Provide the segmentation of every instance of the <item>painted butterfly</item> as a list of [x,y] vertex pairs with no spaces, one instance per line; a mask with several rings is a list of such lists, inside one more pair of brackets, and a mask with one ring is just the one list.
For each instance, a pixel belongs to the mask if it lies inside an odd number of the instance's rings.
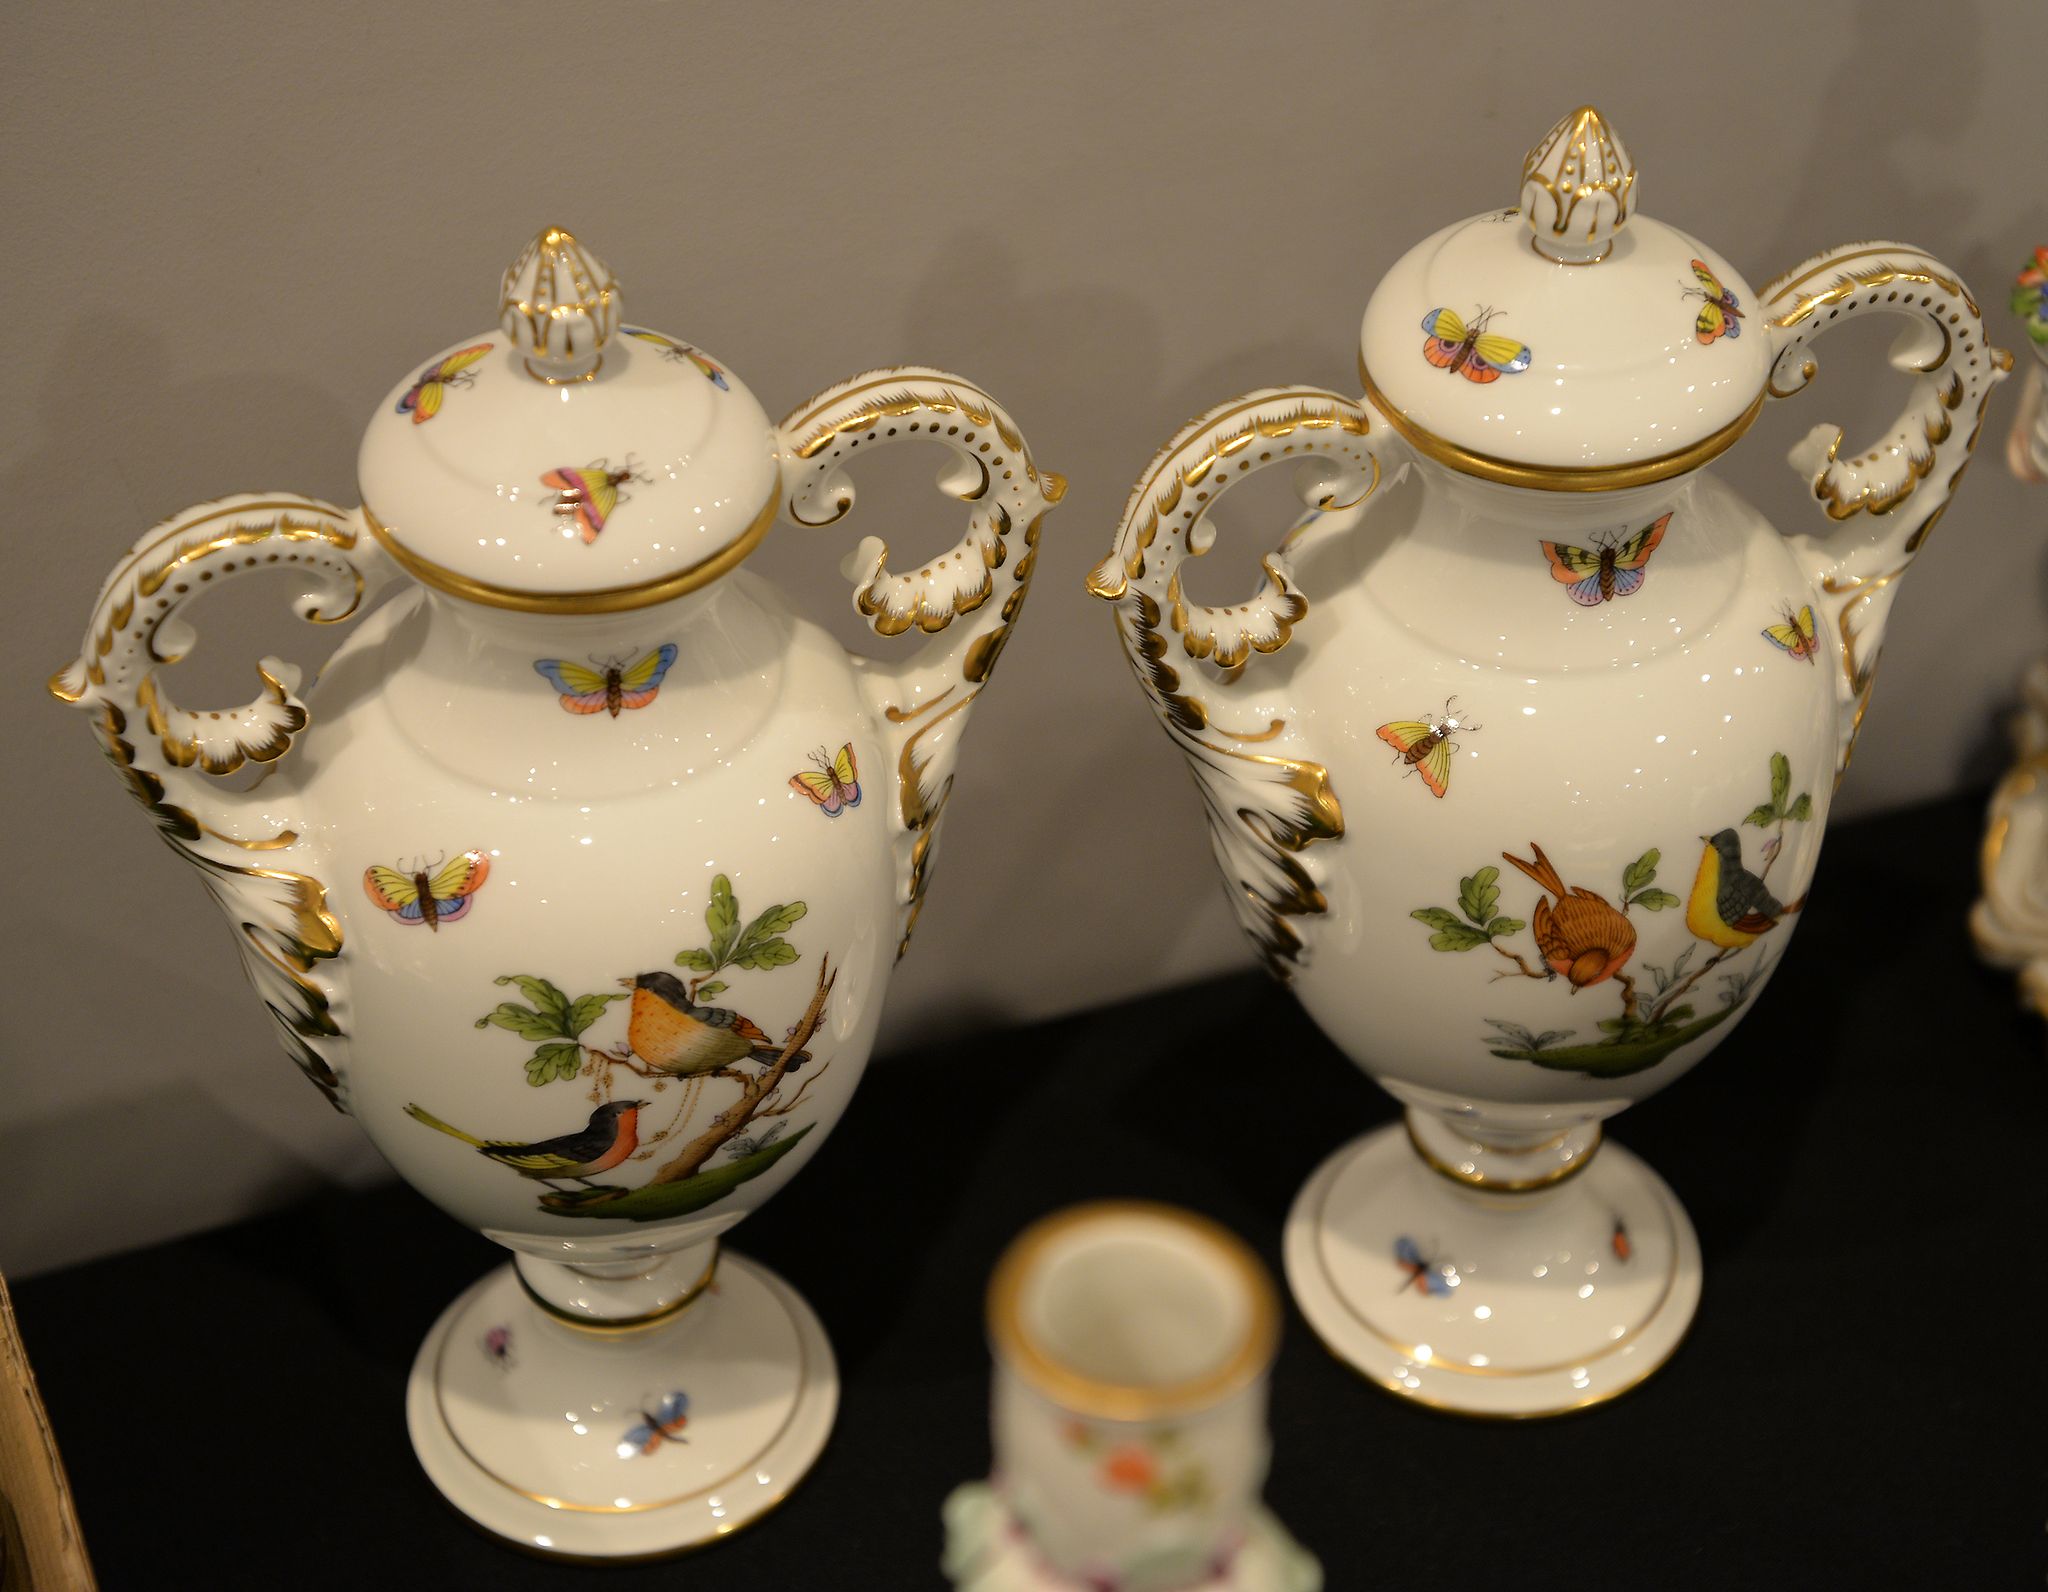
[[1686,290],[1687,296],[1697,296],[1704,300],[1695,322],[1696,337],[1701,344],[1710,344],[1720,337],[1739,338],[1743,313],[1738,307],[1738,298],[1723,285],[1703,261],[1694,258],[1690,263],[1700,287]]
[[499,1325],[489,1328],[482,1341],[487,1358],[502,1370],[509,1370],[515,1362],[512,1350],[512,1334],[509,1326]]
[[406,926],[424,923],[436,933],[439,925],[456,921],[469,912],[473,897],[488,877],[490,860],[482,851],[468,850],[430,873],[423,865],[409,872],[374,864],[364,873],[364,886],[371,901]]
[[655,699],[664,676],[677,658],[677,646],[666,642],[628,666],[621,658],[609,659],[593,668],[560,659],[535,660],[533,668],[560,693],[560,704],[566,712],[583,715],[607,712],[615,719],[623,709],[640,709]]
[[1411,1287],[1432,1296],[1447,1296],[1451,1290],[1451,1283],[1443,1267],[1434,1260],[1425,1260],[1413,1238],[1402,1236],[1396,1239],[1394,1247],[1395,1259],[1406,1274],[1398,1292],[1404,1292]]
[[1393,721],[1379,727],[1376,735],[1396,750],[1408,771],[1418,774],[1432,793],[1439,799],[1446,794],[1450,772],[1450,757],[1457,749],[1450,737],[1458,731],[1472,732],[1481,727],[1456,717],[1451,710],[1455,700],[1448,699],[1443,717],[1421,721]]
[[1633,1250],[1625,1224],[1621,1217],[1617,1215],[1614,1220],[1610,1243],[1612,1253],[1620,1263],[1627,1264],[1632,1260]]
[[855,760],[849,742],[835,756],[829,756],[823,748],[811,755],[817,769],[801,771],[790,777],[789,785],[816,803],[828,817],[837,817],[844,809],[859,806],[861,799]]
[[688,362],[695,365],[702,374],[721,390],[730,390],[729,384],[723,371],[694,348],[650,329],[629,326],[620,328],[629,335],[661,348],[664,357],[675,362]]
[[1642,586],[1648,559],[1660,543],[1672,514],[1668,513],[1622,541],[1602,541],[1590,549],[1549,541],[1540,542],[1554,580],[1567,584],[1569,598],[1582,606],[1593,607],[1617,597],[1631,595]]
[[666,1441],[688,1442],[680,1434],[687,1423],[688,1395],[681,1391],[674,1391],[663,1397],[653,1411],[640,1410],[640,1422],[632,1426],[616,1446],[616,1452],[622,1460],[653,1454]]
[[1785,622],[1766,626],[1761,633],[1775,645],[1792,656],[1812,663],[1819,648],[1819,642],[1812,605],[1803,605],[1795,615],[1788,605],[1785,611]]
[[629,456],[624,467],[613,471],[602,457],[585,467],[564,467],[546,472],[541,478],[542,485],[555,489],[551,510],[556,517],[573,521],[586,545],[593,543],[619,505],[631,500],[618,489],[626,481],[646,482]]
[[395,411],[401,415],[410,414],[415,424],[422,424],[438,413],[448,388],[472,385],[476,376],[469,369],[495,346],[487,342],[458,350],[423,371],[418,379],[399,399]]
[[1475,383],[1492,383],[1503,374],[1526,372],[1532,362],[1532,351],[1519,341],[1484,330],[1499,312],[1483,307],[1470,325],[1449,308],[1438,308],[1424,317],[1421,326],[1429,335],[1423,346],[1424,357],[1434,366],[1456,373]]

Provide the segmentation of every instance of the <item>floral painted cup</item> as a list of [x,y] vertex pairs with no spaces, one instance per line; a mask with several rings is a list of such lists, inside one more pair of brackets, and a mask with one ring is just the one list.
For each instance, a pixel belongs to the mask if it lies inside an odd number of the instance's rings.
[[[1318,1585],[1314,1565],[1289,1544],[1275,1556],[1269,1542],[1278,1531],[1257,1503],[1268,1465],[1267,1382],[1279,1335],[1277,1293],[1259,1261],[1237,1237],[1206,1219],[1165,1205],[1097,1202],[1054,1214],[1031,1227],[1007,1250],[991,1282],[987,1316],[996,1365],[994,1400],[995,1494],[1012,1535],[1028,1544],[1043,1574],[1103,1592],[1169,1592],[1205,1585]],[[1239,1572],[1249,1542],[1255,1558],[1285,1560],[1294,1573],[1246,1581]]]

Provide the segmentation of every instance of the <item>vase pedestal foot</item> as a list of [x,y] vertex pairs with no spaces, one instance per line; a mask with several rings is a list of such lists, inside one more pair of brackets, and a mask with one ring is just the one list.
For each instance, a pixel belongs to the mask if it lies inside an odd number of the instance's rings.
[[1701,1265],[1696,1235],[1675,1195],[1643,1162],[1610,1141],[1550,1186],[1519,1193],[1484,1192],[1460,1186],[1424,1162],[1404,1125],[1397,1123],[1342,1148],[1313,1173],[1290,1211],[1284,1238],[1285,1268],[1292,1294],[1311,1325],[1332,1353],[1390,1392],[1424,1405],[1473,1416],[1511,1418],[1561,1414],[1609,1399],[1645,1379],[1675,1351],[1698,1305]]
[[529,1551],[568,1559],[629,1560],[678,1553],[728,1536],[773,1509],[808,1471],[826,1445],[836,1410],[839,1380],[831,1347],[815,1314],[790,1287],[760,1265],[726,1252],[709,1284],[685,1308],[637,1328],[607,1330],[571,1323],[535,1302],[508,1263],[483,1277],[446,1310],[421,1345],[407,1387],[408,1426],[419,1461],[445,1497],[473,1522]]

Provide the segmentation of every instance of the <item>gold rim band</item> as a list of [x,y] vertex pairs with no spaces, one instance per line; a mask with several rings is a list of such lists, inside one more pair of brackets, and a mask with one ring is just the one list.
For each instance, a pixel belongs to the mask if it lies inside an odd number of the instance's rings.
[[720,1256],[718,1241],[713,1239],[714,1252],[704,1271],[678,1299],[653,1311],[631,1317],[604,1319],[584,1316],[564,1309],[540,1295],[515,1264],[514,1275],[529,1301],[553,1319],[576,1330],[600,1336],[614,1336],[646,1331],[672,1320],[701,1296],[714,1280]]
[[[987,1329],[998,1358],[1030,1385],[1067,1412],[1115,1421],[1151,1420],[1193,1413],[1213,1406],[1250,1385],[1267,1371],[1277,1349],[1280,1305],[1273,1284],[1256,1255],[1241,1239],[1219,1224],[1177,1207],[1145,1201],[1104,1201],[1080,1205],[1040,1220],[1014,1240],[998,1264],[987,1295]],[[1248,1313],[1241,1339],[1216,1367],[1180,1382],[1152,1384],[1116,1383],[1079,1372],[1045,1348],[1024,1325],[1022,1295],[1054,1245],[1083,1228],[1104,1222],[1130,1219],[1161,1223],[1196,1241],[1224,1265],[1243,1288]]]
[[405,571],[421,583],[452,596],[481,605],[521,612],[560,615],[584,615],[623,612],[663,603],[709,584],[740,564],[750,555],[775,521],[780,502],[779,482],[745,530],[732,542],[699,562],[649,582],[575,592],[535,592],[487,583],[446,568],[405,547],[366,504],[361,512],[373,536]]
[[1442,1160],[1423,1144],[1404,1112],[1403,1126],[1414,1152],[1430,1169],[1464,1188],[1486,1193],[1508,1195],[1532,1192],[1557,1185],[1580,1173],[1593,1161],[1604,1139],[1604,1131],[1596,1123],[1595,1137],[1584,1153],[1576,1159],[1541,1175],[1517,1179],[1495,1179],[1479,1171],[1467,1172]]
[[1371,377],[1360,352],[1358,368],[1366,397],[1394,431],[1424,456],[1464,474],[1510,486],[1562,492],[1606,492],[1652,484],[1695,469],[1722,453],[1745,433],[1762,408],[1767,393],[1761,389],[1748,407],[1729,424],[1682,449],[1630,464],[1582,468],[1530,465],[1467,450],[1416,424],[1391,402]]

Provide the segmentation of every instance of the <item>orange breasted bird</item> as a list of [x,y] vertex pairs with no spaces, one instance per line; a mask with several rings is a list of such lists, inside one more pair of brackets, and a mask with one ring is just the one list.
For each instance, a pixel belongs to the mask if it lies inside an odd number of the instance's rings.
[[[730,1009],[696,1004],[682,979],[658,970],[618,981],[632,990],[627,1038],[630,1049],[651,1067],[682,1078],[705,1074],[736,1062],[752,1060],[773,1065],[784,1049],[749,1019]],[[787,1070],[794,1073],[810,1056],[800,1050]]]
[[415,1103],[406,1105],[406,1114],[434,1129],[475,1147],[480,1154],[536,1180],[570,1179],[587,1183],[590,1177],[609,1170],[626,1160],[637,1149],[637,1113],[647,1102],[636,1100],[606,1102],[591,1113],[587,1126],[571,1133],[531,1143],[482,1139],[450,1125]]
[[1575,992],[1610,978],[1628,962],[1636,947],[1636,931],[1627,916],[1602,897],[1581,886],[1568,891],[1543,850],[1532,842],[1533,863],[1504,852],[1502,857],[1550,893],[1554,900],[1539,900],[1532,914],[1532,931],[1541,956],[1552,972],[1567,977]]
[[1686,910],[1686,925],[1694,935],[1723,949],[1741,949],[1776,926],[1782,917],[1800,911],[1805,897],[1783,904],[1772,895],[1760,877],[1744,868],[1738,834],[1729,827],[1709,837],[1703,836],[1705,847]]

